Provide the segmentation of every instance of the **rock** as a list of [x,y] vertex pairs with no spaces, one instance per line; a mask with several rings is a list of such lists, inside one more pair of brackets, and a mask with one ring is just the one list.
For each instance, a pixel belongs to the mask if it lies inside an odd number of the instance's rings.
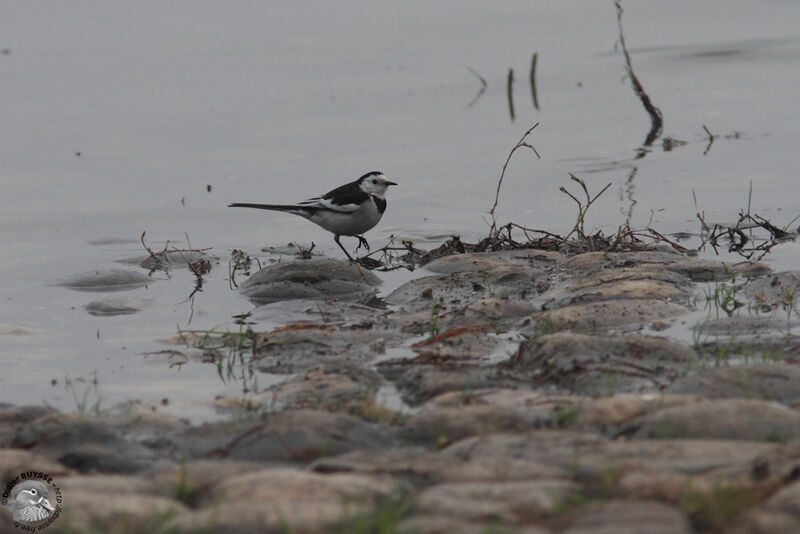
[[568,430],[538,430],[519,433],[501,433],[467,438],[444,449],[441,454],[469,461],[481,458],[509,458],[522,459],[549,466],[569,470],[579,476],[614,472],[617,468],[622,473],[645,472],[675,472],[685,479],[696,475],[717,473],[738,478],[744,472],[751,480],[754,466],[766,464],[770,473],[790,472],[800,455],[796,448],[772,443],[749,441],[686,439],[625,441],[611,441],[599,435]]
[[86,311],[91,315],[96,316],[108,316],[127,315],[137,313],[152,304],[153,300],[145,298],[133,298],[118,297],[114,298],[109,298],[94,300],[83,306]]
[[358,449],[370,449],[390,446],[388,433],[351,416],[311,410],[296,410],[267,415],[259,419],[212,423],[191,427],[170,437],[175,455],[193,458],[224,458],[249,461],[295,463],[306,463],[324,456],[335,455]]
[[[416,515],[401,521],[397,526],[397,534],[449,534],[453,533],[464,534],[485,534],[494,530],[493,521],[483,522],[471,522],[450,516],[430,515]],[[512,532],[516,534],[550,534],[551,531],[541,527],[516,527],[510,530],[503,526],[496,529],[500,532]]]
[[477,405],[425,410],[410,416],[405,420],[403,426],[410,440],[427,444],[431,446],[440,448],[466,437],[504,431],[522,431],[534,426],[530,419],[524,411],[497,406]]
[[112,269],[110,270],[100,270],[77,274],[67,278],[55,284],[71,289],[81,291],[105,292],[124,291],[131,290],[151,284],[155,280],[146,275],[133,271],[118,269]]
[[355,362],[342,362],[336,365],[320,364],[303,371],[288,381],[271,386],[251,400],[260,401],[263,406],[268,406],[273,410],[307,408],[320,408],[330,410],[340,409],[351,402],[374,401],[375,393],[382,378],[375,372]]
[[800,289],[800,271],[784,271],[760,278],[748,281],[742,288],[743,294],[749,297],[759,305],[768,309],[787,305],[792,306],[796,305],[795,297]]
[[403,401],[412,406],[416,406],[437,395],[451,391],[467,392],[474,389],[500,387],[510,384],[511,380],[501,375],[495,369],[469,364],[460,364],[456,362],[435,362],[439,365],[419,363],[415,360],[407,361],[386,361],[378,363],[378,371],[395,385],[400,392]]
[[202,502],[203,508],[189,520],[184,519],[184,524],[224,527],[226,532],[275,531],[286,528],[290,531],[324,531],[325,525],[329,526],[372,511],[380,500],[391,498],[403,488],[389,479],[349,474],[323,474],[288,468],[274,468],[228,477],[215,486],[207,499]]
[[533,314],[528,322],[534,326],[522,329],[524,333],[534,334],[543,328],[540,323],[544,323],[544,329],[550,331],[569,330],[579,330],[583,332],[605,332],[611,329],[632,331],[642,329],[650,324],[663,331],[665,320],[687,314],[690,310],[683,305],[656,299],[644,299],[633,299],[608,300],[578,304],[573,304],[552,310]]
[[577,255],[569,259],[563,266],[567,271],[588,272],[592,273],[604,269],[615,269],[633,267],[643,267],[655,270],[668,270],[687,277],[696,282],[722,280],[730,280],[731,273],[747,276],[761,276],[771,271],[769,267],[762,263],[746,261],[730,265],[720,262],[704,260],[688,257],[672,250],[658,250],[653,251],[621,252],[617,253],[599,252],[591,252]]
[[35,406],[29,405],[25,406],[12,406],[0,410],[0,436],[4,430],[11,429],[10,425],[18,425],[27,423],[49,414],[58,414],[59,412],[51,408],[47,408],[43,406]]
[[150,466],[160,459],[154,452],[140,443],[126,438],[110,422],[99,417],[94,418],[80,415],[64,414],[54,412],[24,424],[17,425],[9,446],[31,450],[49,457],[55,457],[61,464],[81,472],[133,473]]
[[624,433],[633,435],[634,439],[672,439],[679,438],[749,440],[784,442],[797,438],[800,434],[800,413],[779,404],[759,400],[745,399],[724,399],[686,404],[663,409],[647,415],[632,424]]
[[110,491],[107,485],[104,491],[95,491],[95,487],[82,488],[78,486],[70,488],[64,495],[64,512],[54,525],[64,524],[68,517],[70,531],[87,532],[154,532],[165,529],[165,524],[171,524],[183,517],[188,517],[189,510],[176,499],[144,493],[128,491],[124,484],[118,484],[115,491]]
[[576,487],[575,483],[561,479],[542,479],[540,480],[497,482],[469,482],[447,483],[432,486],[422,491],[416,498],[416,508],[422,512],[451,515],[460,519],[485,520],[492,519],[515,523],[545,516],[551,514]]
[[265,267],[244,281],[240,286],[240,291],[251,300],[259,304],[265,304],[278,301],[297,299],[343,300],[367,300],[375,294],[375,287],[380,284],[380,279],[369,271],[347,262],[328,259],[314,259],[310,260],[281,262]]
[[610,336],[563,333],[546,335],[523,342],[514,356],[507,362],[501,364],[502,368],[532,373],[532,383],[553,383],[576,393],[587,395],[610,395],[621,392],[630,392],[662,387],[668,384],[696,360],[696,355],[692,349],[667,338],[638,336]]
[[762,505],[749,511],[732,526],[729,531],[733,534],[795,534],[800,531],[800,516],[796,513],[800,505],[800,483],[795,482],[780,489],[776,492]]
[[589,399],[562,392],[555,391],[551,388],[536,390],[505,388],[487,388],[485,389],[474,389],[468,392],[448,392],[437,396],[429,401],[426,406],[431,407],[458,407],[468,405],[487,405],[504,407],[524,411],[530,415],[533,411],[551,412],[558,407],[575,406],[580,406]]
[[757,362],[756,364],[709,368],[699,370],[693,374],[680,378],[666,389],[668,393],[701,395],[714,399],[737,398],[753,398],[769,400],[790,406],[800,405],[800,365],[777,363],[766,364]]
[[433,321],[440,332],[453,329],[464,329],[470,326],[477,326],[498,331],[506,331],[521,319],[529,315],[534,309],[530,303],[524,300],[513,298],[487,298],[470,301],[462,305],[445,305],[435,308],[431,305],[426,309],[410,312],[399,310],[387,316],[387,323],[401,327],[404,334],[417,335],[430,335]]
[[310,467],[313,471],[324,472],[349,472],[367,475],[387,475],[397,479],[402,479],[415,485],[424,485],[449,481],[496,481],[527,480],[543,478],[567,478],[567,472],[556,468],[528,461],[509,458],[483,458],[470,461],[466,461],[418,447],[405,447],[385,450],[356,451],[339,456],[316,460]]
[[0,480],[4,484],[13,479],[22,472],[31,470],[33,467],[37,471],[45,473],[55,478],[60,478],[71,473],[70,469],[42,455],[35,454],[26,450],[16,449],[0,448]]
[[643,267],[629,268],[623,268],[604,270],[582,276],[556,287],[547,294],[551,297],[543,304],[543,309],[552,309],[575,304],[607,300],[628,299],[653,299],[687,301],[692,295],[692,284],[687,278],[668,271]]
[[[407,310],[417,311],[430,309],[433,303],[441,301],[444,311],[463,305],[482,298],[524,299],[525,295],[536,287],[536,280],[543,275],[543,270],[522,265],[512,264],[498,260],[484,259],[477,264],[484,268],[455,272],[448,274],[414,279],[402,285],[385,298],[391,304],[402,306]],[[462,256],[450,256],[430,263],[435,266],[438,261],[456,262]],[[471,265],[470,259],[465,262]]]
[[279,301],[259,306],[249,315],[251,320],[258,321],[260,325],[271,324],[278,326],[294,323],[355,323],[374,322],[376,317],[381,314],[383,310],[355,302],[336,302],[311,299],[296,299],[298,300]]
[[501,251],[482,253],[473,253],[455,254],[439,258],[425,265],[425,269],[435,273],[444,274],[451,274],[457,272],[484,272],[489,273],[513,265],[536,268],[541,272],[547,267],[565,261],[565,255],[556,252],[530,249],[522,249],[514,251]]
[[578,424],[606,426],[616,426],[654,412],[675,406],[680,406],[701,401],[704,398],[696,395],[686,395],[651,393],[642,394],[620,394],[609,397],[588,400],[580,406],[579,413],[576,417]]
[[692,534],[694,530],[685,514],[677,508],[656,502],[638,500],[628,501],[613,500],[605,502],[595,502],[577,510],[570,517],[570,527],[563,531],[563,534],[638,534],[642,533],[653,534]]
[[325,323],[311,324],[295,324],[275,329],[258,339],[255,354],[255,365],[260,371],[275,374],[287,374],[301,372],[320,364],[335,367],[350,366],[371,360],[376,356],[372,345],[376,338],[383,338],[386,343],[400,339],[401,335],[398,331],[390,329],[382,322],[344,326],[338,326]]
[[419,360],[426,361],[479,361],[490,363],[507,359],[514,351],[517,345],[516,341],[495,335],[490,335],[497,331],[497,327],[489,322],[484,324],[457,326],[441,331],[434,336],[415,343],[411,347],[413,351],[420,355]]
[[150,485],[149,493],[158,495],[177,496],[185,503],[190,503],[193,507],[198,503],[209,499],[212,488],[220,482],[231,477],[252,472],[263,469],[263,465],[255,462],[235,461],[220,459],[212,460],[197,460],[183,461],[179,464],[157,468],[141,473],[138,477],[147,481]]
[[138,494],[165,497],[173,497],[175,487],[165,487],[157,485],[149,476],[125,476],[117,474],[99,474],[94,475],[81,475],[59,478],[58,482],[65,495],[69,497],[74,492],[80,492],[90,494],[112,494],[120,496]]
[[471,522],[450,516],[430,515],[416,515],[403,520],[397,525],[397,534],[486,534],[495,532],[512,534],[552,534],[551,530],[538,526],[516,526],[512,528],[500,525],[495,521]]

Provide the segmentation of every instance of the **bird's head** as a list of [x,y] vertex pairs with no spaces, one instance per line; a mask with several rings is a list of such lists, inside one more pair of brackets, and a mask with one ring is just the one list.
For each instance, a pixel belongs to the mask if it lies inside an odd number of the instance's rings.
[[382,172],[377,171],[373,171],[362,176],[359,180],[359,185],[364,192],[375,196],[379,198],[384,198],[387,188],[392,185],[397,185],[396,183],[389,180],[386,177]]
[[28,480],[17,484],[12,491],[15,497],[16,502],[25,505],[31,505],[40,504],[45,505],[48,509],[51,508],[50,504],[47,500],[48,494],[47,488],[45,484],[39,481]]

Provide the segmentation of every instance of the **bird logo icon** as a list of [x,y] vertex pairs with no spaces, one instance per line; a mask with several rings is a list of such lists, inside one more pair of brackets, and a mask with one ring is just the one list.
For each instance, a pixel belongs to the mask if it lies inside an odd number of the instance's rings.
[[13,487],[11,494],[16,501],[7,505],[12,512],[14,521],[37,522],[47,519],[56,510],[48,500],[48,491],[47,487],[43,482],[36,480],[24,480]]

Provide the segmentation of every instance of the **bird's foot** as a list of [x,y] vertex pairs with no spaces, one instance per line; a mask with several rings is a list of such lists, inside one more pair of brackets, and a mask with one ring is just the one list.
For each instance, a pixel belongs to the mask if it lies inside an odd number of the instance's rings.
[[359,243],[355,250],[358,251],[363,246],[368,253],[370,251],[370,247],[366,239],[362,236],[354,236],[359,240]]

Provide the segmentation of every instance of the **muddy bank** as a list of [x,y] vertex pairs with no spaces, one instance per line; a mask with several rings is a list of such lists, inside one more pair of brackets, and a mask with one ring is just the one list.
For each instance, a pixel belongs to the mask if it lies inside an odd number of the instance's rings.
[[[795,301],[798,273],[774,273],[758,262],[722,265],[655,247],[639,252],[565,254],[534,249],[446,256],[426,264],[427,273],[379,299],[373,273],[332,260],[287,262],[264,269],[242,285],[243,294],[258,304],[251,317],[283,317],[282,325],[270,332],[182,333],[173,340],[173,353],[193,365],[214,364],[225,379],[243,378],[243,395],[207,400],[228,416],[224,421],[196,425],[135,402],[94,416],[60,413],[43,407],[13,406],[0,410],[0,471],[5,479],[25,470],[45,471],[59,481],[66,513],[50,527],[53,531],[176,532],[515,532],[528,533],[651,532],[800,532],[796,508],[800,462],[800,394]],[[69,282],[83,287],[108,279],[130,283],[130,276],[96,274]],[[262,372],[285,375],[285,381],[260,389],[256,378]]]

